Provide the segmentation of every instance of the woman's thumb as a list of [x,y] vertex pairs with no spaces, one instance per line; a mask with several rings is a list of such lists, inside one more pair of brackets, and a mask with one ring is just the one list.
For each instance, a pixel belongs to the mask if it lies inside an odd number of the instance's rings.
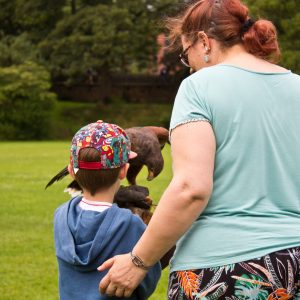
[[113,257],[107,260],[97,268],[98,271],[102,271],[106,269],[111,268],[114,263],[115,258]]

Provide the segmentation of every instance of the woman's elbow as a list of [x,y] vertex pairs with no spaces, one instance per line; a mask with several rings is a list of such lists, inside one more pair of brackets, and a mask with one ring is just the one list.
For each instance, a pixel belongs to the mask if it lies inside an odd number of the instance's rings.
[[176,184],[179,184],[179,191],[186,200],[192,202],[197,201],[201,201],[208,202],[208,201],[211,196],[212,191],[213,187],[213,181],[211,180],[198,180],[185,178],[184,180],[183,178]]

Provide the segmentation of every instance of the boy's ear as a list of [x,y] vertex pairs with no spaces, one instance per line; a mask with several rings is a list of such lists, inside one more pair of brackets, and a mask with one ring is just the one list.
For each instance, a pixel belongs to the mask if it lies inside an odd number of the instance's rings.
[[129,167],[129,163],[126,163],[121,169],[119,175],[119,179],[122,180],[126,178],[127,172]]
[[71,165],[71,164],[68,165],[68,170],[70,175],[74,180],[75,178],[75,174],[72,166]]

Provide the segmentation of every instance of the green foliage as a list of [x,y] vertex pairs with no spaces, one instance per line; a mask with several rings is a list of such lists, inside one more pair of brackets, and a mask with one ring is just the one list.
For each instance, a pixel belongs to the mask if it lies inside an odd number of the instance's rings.
[[49,133],[51,112],[55,98],[54,94],[49,92],[50,85],[48,72],[42,67],[32,62],[26,62],[26,63],[14,66],[0,68],[0,140],[18,140],[41,139],[47,138]]
[[65,4],[66,0],[57,0],[53,1],[45,0],[36,0],[32,1],[24,0],[16,0],[15,11],[15,17],[18,23],[23,30],[28,31],[33,33],[34,37],[39,40],[49,33],[54,27],[56,23],[62,16],[62,8]]
[[18,34],[19,28],[18,29],[18,24],[15,22],[14,13],[15,0],[9,0],[11,1],[4,0],[0,0],[0,8],[1,6],[0,13],[0,17],[1,31],[2,31],[6,34]]
[[275,25],[278,31],[279,40],[282,51],[282,57],[281,64],[286,67],[299,74],[300,74],[300,23],[299,0],[266,0],[262,1],[250,0],[245,1],[250,5],[252,15],[257,18],[263,18],[271,20]]
[[105,73],[112,70],[125,69],[132,55],[130,48],[130,36],[134,26],[128,16],[126,9],[100,5],[96,7],[88,7],[78,12],[77,14],[66,17],[58,24],[56,28],[41,45],[43,57],[50,62],[50,69],[52,74],[56,78],[72,79],[76,81],[81,80],[85,77],[87,70],[92,69],[100,74]]
[[[102,77],[111,72],[119,71],[129,73],[141,73],[150,72],[155,67],[157,50],[156,35],[163,30],[162,21],[164,17],[182,9],[182,5],[191,1],[187,0],[61,0],[54,1],[41,0],[0,0],[0,22],[1,26],[0,39],[0,66],[7,66],[22,63],[29,59],[41,63],[40,51],[42,52],[46,67],[50,70],[54,78],[71,82],[78,82],[87,78],[87,71]],[[300,73],[300,31],[299,0],[261,0],[244,0],[251,8],[251,14],[256,17],[264,17],[273,21],[278,29],[280,42],[282,50],[282,64],[296,72]],[[168,55],[165,60],[170,70],[177,61],[177,55],[173,56]],[[39,42],[41,47],[37,48]]]
[[282,61],[284,65],[294,71],[300,74],[300,17],[300,13],[298,8],[298,13],[295,7],[295,13],[292,18],[287,18],[281,22],[282,27],[284,31],[284,33],[280,35],[280,39],[282,42]]
[[22,64],[26,61],[30,60],[36,62],[40,60],[39,52],[37,48],[31,41],[26,32],[18,36],[7,35],[0,38],[0,67],[7,67],[13,65],[17,65]]
[[[150,68],[155,64],[157,50],[156,37],[161,29],[158,25],[157,21],[162,13],[166,12],[174,2],[169,0],[159,1],[141,1],[137,0],[123,1],[113,1],[109,4],[110,1],[82,1],[76,3],[76,13],[71,15],[65,16],[51,33],[40,45],[41,51],[44,59],[50,62],[49,66],[51,73],[55,79],[66,80],[76,82],[84,80],[87,76],[87,72],[91,71],[99,76],[106,76],[111,72],[122,72],[129,73],[133,69],[137,69],[141,72]],[[108,3],[107,5],[99,4],[100,3]]]
[[32,1],[24,0],[0,0],[0,8],[1,6],[0,17],[1,29],[6,35],[18,35],[24,32],[29,32],[34,40],[39,40],[45,37],[54,27],[56,23],[62,16],[62,9],[65,4],[66,0],[57,0],[53,1],[43,0],[30,0]]

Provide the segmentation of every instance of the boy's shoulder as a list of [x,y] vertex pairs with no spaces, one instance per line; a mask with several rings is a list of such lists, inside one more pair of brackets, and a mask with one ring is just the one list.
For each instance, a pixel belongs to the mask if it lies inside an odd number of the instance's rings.
[[[109,219],[116,225],[124,225],[126,224],[135,228],[145,230],[146,226],[142,219],[137,215],[133,214],[131,210],[125,208],[121,208],[116,205],[118,204],[113,204],[111,208],[107,209],[103,214],[101,212],[102,218]],[[82,196],[76,196],[67,201],[63,203],[58,207],[56,208],[55,213],[55,218],[60,218],[67,217],[68,214],[70,214],[70,210],[74,213],[78,205],[82,199]],[[91,214],[100,216],[98,212],[92,211],[85,211]]]
[[127,219],[129,220],[131,225],[140,227],[144,229],[146,226],[142,219],[137,215],[132,213],[133,212],[129,209],[125,208],[120,208],[115,204],[111,207],[115,209],[117,216],[117,218]]
[[76,196],[58,206],[55,210],[55,216],[58,213],[62,211],[68,210],[69,206],[70,208],[71,203],[75,204],[75,205],[79,203],[82,199],[82,196]]

